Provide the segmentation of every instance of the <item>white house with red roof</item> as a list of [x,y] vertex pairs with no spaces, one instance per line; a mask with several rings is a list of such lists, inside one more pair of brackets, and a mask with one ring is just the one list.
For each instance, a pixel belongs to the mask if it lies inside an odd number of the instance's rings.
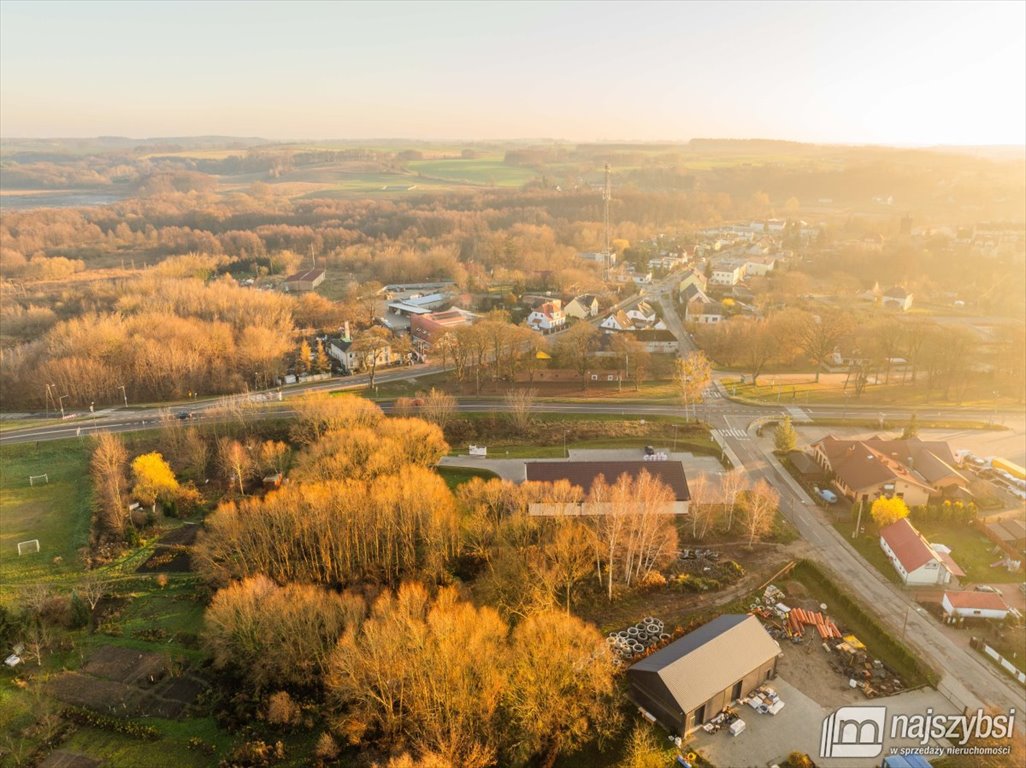
[[943,558],[911,524],[905,517],[880,530],[880,545],[906,586],[945,585],[950,583],[954,574]]
[[941,602],[942,608],[947,616],[957,618],[976,618],[1002,620],[1007,616],[1010,610],[1000,593],[968,591],[944,592]]
[[526,323],[533,330],[549,333],[562,328],[566,322],[566,317],[563,311],[561,300],[552,300],[543,303],[536,307],[528,316]]

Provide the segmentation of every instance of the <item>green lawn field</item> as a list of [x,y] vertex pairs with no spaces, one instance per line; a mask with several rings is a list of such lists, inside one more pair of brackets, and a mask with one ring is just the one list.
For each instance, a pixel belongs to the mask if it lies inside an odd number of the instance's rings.
[[519,187],[536,178],[537,174],[532,169],[505,165],[501,159],[466,159],[410,161],[406,166],[411,170],[429,177],[441,178],[463,183],[484,186],[509,187]]
[[[13,589],[30,582],[62,580],[82,570],[78,551],[87,544],[89,534],[91,489],[88,480],[88,445],[83,441],[71,440],[5,446],[0,453],[0,603],[7,602]],[[33,539],[40,540],[40,552],[18,555],[17,543]],[[50,478],[48,483],[29,486],[29,476],[45,474]]]

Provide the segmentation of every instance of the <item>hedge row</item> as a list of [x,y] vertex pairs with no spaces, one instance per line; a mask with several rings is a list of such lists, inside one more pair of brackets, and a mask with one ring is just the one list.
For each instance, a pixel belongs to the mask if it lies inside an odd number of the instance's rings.
[[144,740],[156,740],[162,737],[160,731],[154,727],[133,721],[102,714],[86,708],[73,706],[67,706],[61,712],[61,716],[65,719],[80,725],[116,733]]

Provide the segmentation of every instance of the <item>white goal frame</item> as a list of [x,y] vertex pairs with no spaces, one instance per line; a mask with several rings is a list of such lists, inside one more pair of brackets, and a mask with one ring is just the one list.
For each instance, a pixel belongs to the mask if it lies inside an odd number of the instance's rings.
[[[38,538],[17,543],[17,547],[19,556],[28,553],[38,553],[40,550],[40,544]],[[34,549],[30,549],[30,545],[34,545]]]
[[43,484],[48,484],[48,473],[44,473],[39,475],[30,475],[29,478],[30,486],[34,486],[35,480],[42,480]]

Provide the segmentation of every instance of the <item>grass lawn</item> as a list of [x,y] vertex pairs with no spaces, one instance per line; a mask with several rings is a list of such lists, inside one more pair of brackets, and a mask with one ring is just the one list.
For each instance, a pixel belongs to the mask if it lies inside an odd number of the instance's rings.
[[441,466],[436,468],[436,472],[444,479],[450,490],[455,491],[459,486],[475,477],[479,477],[486,480],[498,477],[490,470],[456,467],[449,467]]
[[[4,446],[0,453],[0,603],[9,601],[11,589],[30,582],[60,580],[82,569],[77,551],[88,543],[91,491],[87,478],[89,457],[88,443],[78,439]],[[40,539],[39,553],[18,555],[17,542]],[[50,483],[29,486],[29,475],[48,474]]]
[[729,394],[757,401],[779,403],[783,405],[832,404],[840,405],[893,407],[923,405],[958,405],[966,407],[1015,407],[1019,404],[1015,396],[994,399],[992,384],[968,390],[960,401],[953,396],[945,398],[942,390],[897,383],[867,385],[860,397],[846,396],[843,386],[844,377],[835,374],[825,375],[819,383],[814,382],[814,373],[802,374],[785,374],[778,377],[772,374],[762,376],[758,387],[750,383],[740,384],[737,379],[722,379]]
[[[558,458],[565,457],[564,444],[560,441],[556,443],[543,445],[508,442],[488,443],[488,453],[490,458]],[[641,449],[655,441],[664,442],[667,437],[642,437],[608,438],[568,441],[566,449],[617,449],[634,448]],[[719,456],[720,450],[711,440],[705,441],[690,436],[686,441],[683,437],[677,441],[677,451]],[[464,455],[465,447],[454,448],[450,455]]]
[[[505,165],[499,157],[492,159],[474,159],[420,160],[407,163],[409,169],[424,176],[440,178],[465,183],[486,186],[509,187],[520,187],[537,177],[536,172],[528,168]],[[412,178],[410,182],[417,183]]]
[[856,522],[852,519],[838,519],[834,516],[833,523],[834,527],[851,546],[868,562],[890,581],[898,585],[903,585],[901,579],[879,544],[879,537],[876,533],[876,529],[871,520],[867,524],[864,518],[863,527],[867,534],[851,538]]
[[951,548],[953,560],[965,571],[968,583],[986,583],[990,582],[1015,583],[1023,581],[1021,574],[1009,573],[1006,569],[989,567],[991,564],[1005,557],[1004,553],[994,554],[995,546],[981,533],[972,526],[949,521],[912,521],[930,543],[941,543]]

